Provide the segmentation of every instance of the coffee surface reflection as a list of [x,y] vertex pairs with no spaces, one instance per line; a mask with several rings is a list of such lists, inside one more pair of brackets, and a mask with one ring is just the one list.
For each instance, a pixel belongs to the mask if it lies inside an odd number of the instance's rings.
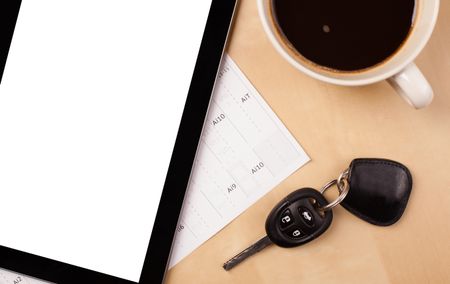
[[366,69],[381,63],[395,53],[407,38],[412,26],[415,4],[415,0],[341,0],[337,1],[325,0],[272,0],[272,13],[276,24],[285,43],[293,48],[303,57],[312,62],[327,69],[342,71],[354,71]]

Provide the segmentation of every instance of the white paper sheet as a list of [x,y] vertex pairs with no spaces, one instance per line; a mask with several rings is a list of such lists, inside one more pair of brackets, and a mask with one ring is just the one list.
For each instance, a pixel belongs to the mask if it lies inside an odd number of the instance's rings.
[[21,275],[17,273],[6,270],[0,269],[0,284],[50,284],[50,282],[43,281],[30,277]]
[[262,98],[231,58],[225,55],[213,96],[187,194],[179,224],[170,263],[171,268],[219,231],[265,194],[307,162],[309,158],[302,148]]

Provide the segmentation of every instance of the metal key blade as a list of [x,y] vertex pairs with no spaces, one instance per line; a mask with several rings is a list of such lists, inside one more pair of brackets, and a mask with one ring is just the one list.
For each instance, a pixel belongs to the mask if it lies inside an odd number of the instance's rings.
[[238,254],[229,260],[225,263],[224,262],[223,268],[227,271],[231,269],[249,257],[255,254],[268,246],[272,244],[272,242],[267,235],[255,243]]

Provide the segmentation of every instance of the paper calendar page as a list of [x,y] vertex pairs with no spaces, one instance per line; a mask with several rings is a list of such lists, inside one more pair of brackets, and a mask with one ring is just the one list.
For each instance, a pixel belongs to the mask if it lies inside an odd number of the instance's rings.
[[22,275],[19,274],[11,271],[0,269],[0,284],[50,284],[52,283],[40,280],[30,277]]
[[170,265],[172,267],[220,230],[283,180],[309,161],[309,157],[248,80],[229,56],[225,54],[213,95],[187,193],[174,244]]

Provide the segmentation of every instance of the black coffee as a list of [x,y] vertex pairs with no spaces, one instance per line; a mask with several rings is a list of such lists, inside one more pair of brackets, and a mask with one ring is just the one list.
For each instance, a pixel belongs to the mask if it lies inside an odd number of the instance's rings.
[[342,71],[355,71],[373,66],[383,61],[398,50],[407,37],[411,28],[415,4],[415,0],[272,0],[275,21],[288,41],[302,56],[319,65]]

